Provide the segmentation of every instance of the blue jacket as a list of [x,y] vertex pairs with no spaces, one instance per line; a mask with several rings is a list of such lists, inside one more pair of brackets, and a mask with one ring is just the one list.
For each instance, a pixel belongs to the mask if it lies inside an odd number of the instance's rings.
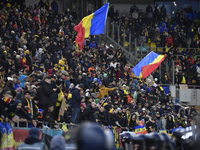
[[91,43],[89,46],[89,48],[93,48],[93,46],[96,50],[96,44],[95,43]]
[[18,87],[19,89],[19,84],[18,83],[14,83],[14,85],[15,91]]
[[164,113],[164,111],[162,107],[161,107],[159,111],[160,115],[162,116]]
[[161,26],[159,30],[161,34],[164,30],[165,29],[167,33],[168,31],[168,30],[166,26],[164,28]]
[[71,83],[70,81],[66,80],[65,81],[67,90],[68,89]]
[[138,80],[135,79],[133,84],[131,85],[133,86],[135,90],[137,90],[137,86]]
[[25,83],[24,79],[28,76],[25,75],[21,75],[20,78],[20,82],[21,80],[20,84],[21,88],[24,88],[25,87],[24,83]]
[[81,97],[78,89],[76,88],[74,88],[72,93],[71,106],[73,108],[80,108],[81,102],[81,100],[84,98],[82,97]]

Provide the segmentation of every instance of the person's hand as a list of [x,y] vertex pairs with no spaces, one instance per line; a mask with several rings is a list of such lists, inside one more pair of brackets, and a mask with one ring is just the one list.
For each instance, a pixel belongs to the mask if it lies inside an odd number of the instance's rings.
[[23,122],[27,122],[27,119],[23,119]]
[[73,125],[72,121],[70,124]]
[[97,120],[96,118],[96,122],[99,122],[98,118]]
[[15,117],[14,118],[13,116],[12,121],[16,123],[19,122],[19,118]]
[[25,106],[26,111],[27,110],[28,110],[32,109],[28,106]]
[[32,120],[33,125],[36,127],[37,126],[37,122],[34,120]]
[[53,91],[55,92],[57,89],[58,88],[54,88]]
[[55,124],[57,124],[57,121],[55,121]]

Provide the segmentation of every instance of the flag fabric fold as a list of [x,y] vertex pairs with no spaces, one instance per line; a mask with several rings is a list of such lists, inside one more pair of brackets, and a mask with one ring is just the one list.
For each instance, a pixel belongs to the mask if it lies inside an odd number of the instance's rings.
[[160,55],[154,52],[150,52],[147,56],[142,59],[132,70],[132,71],[137,77],[145,79],[143,78],[145,78],[151,74],[155,69],[159,67],[159,66],[165,58],[166,55]]
[[88,38],[90,35],[94,35],[103,34],[107,16],[109,5],[109,3],[107,3],[99,9],[93,13],[83,18],[81,22],[77,25],[74,28],[75,31],[77,31],[76,43],[77,43],[82,51],[83,48],[84,38]]

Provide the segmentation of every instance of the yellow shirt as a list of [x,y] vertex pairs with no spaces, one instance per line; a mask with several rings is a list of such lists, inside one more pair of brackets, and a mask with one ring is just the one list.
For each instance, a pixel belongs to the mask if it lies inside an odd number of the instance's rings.
[[62,59],[60,61],[59,59],[59,64],[62,71],[66,70],[65,69],[65,65],[64,67],[65,63]]

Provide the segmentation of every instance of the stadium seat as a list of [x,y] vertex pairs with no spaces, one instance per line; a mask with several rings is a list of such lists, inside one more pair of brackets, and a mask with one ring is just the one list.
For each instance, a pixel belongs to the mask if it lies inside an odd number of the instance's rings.
[[195,35],[195,39],[198,39],[198,35]]
[[144,44],[145,47],[149,47],[150,46],[149,43],[144,43]]
[[168,52],[170,48],[166,48],[166,52]]
[[151,43],[151,47],[156,47],[156,44],[155,43]]

